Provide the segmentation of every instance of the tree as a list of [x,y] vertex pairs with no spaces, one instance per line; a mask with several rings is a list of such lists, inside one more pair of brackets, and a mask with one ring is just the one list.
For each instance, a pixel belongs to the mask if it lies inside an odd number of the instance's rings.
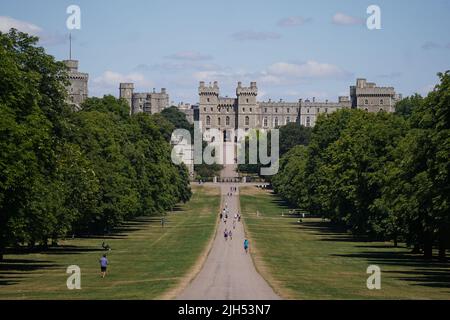
[[312,128],[304,126],[294,122],[291,122],[279,128],[280,132],[279,138],[280,136],[279,146],[280,158],[291,149],[298,145],[304,145],[304,146],[308,145],[311,137]]

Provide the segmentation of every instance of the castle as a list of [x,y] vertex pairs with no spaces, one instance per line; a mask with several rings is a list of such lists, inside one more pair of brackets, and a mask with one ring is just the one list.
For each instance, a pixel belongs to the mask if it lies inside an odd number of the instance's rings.
[[78,60],[64,60],[63,62],[68,69],[68,74],[69,86],[66,88],[68,93],[68,103],[73,106],[75,110],[80,110],[80,106],[88,96],[88,80],[89,76],[88,73],[83,73],[78,71]]
[[[241,129],[245,131],[252,129],[272,129],[293,122],[309,127],[314,126],[319,115],[323,113],[331,113],[344,108],[361,109],[370,112],[395,112],[395,103],[401,99],[401,95],[397,95],[393,87],[380,87],[372,82],[368,82],[364,79],[356,79],[356,85],[350,87],[349,96],[338,96],[338,102],[318,101],[314,98],[294,102],[274,101],[257,101],[258,88],[256,82],[251,82],[247,88],[238,82],[236,90],[236,98],[221,97],[217,80],[207,86],[204,81],[200,82],[198,89],[199,100],[198,105],[180,104],[178,109],[186,114],[188,122],[199,121],[202,130],[218,129],[222,132],[225,142],[231,138],[231,129]],[[160,92],[154,92],[134,93],[134,83],[119,83],[119,97],[125,99],[129,106],[130,114],[142,112],[153,114],[160,112],[169,106],[169,96],[164,87]],[[73,105],[75,110],[79,110],[82,103],[88,96],[88,81],[89,75],[78,71],[78,60],[63,60],[67,67],[70,84],[67,88],[68,92],[68,102]]]
[[165,88],[161,88],[161,92],[157,92],[153,88],[153,92],[135,93],[134,90],[134,83],[120,83],[119,88],[119,97],[126,100],[130,108],[130,114],[144,112],[152,114],[161,112],[161,111],[169,106],[169,96],[167,93]]
[[279,102],[267,101],[257,102],[257,96],[258,90],[256,82],[251,82],[249,87],[244,87],[239,81],[236,90],[236,98],[221,97],[217,80],[207,86],[202,80],[198,88],[199,100],[197,116],[202,129],[207,131],[213,128],[220,130],[223,135],[224,141],[230,141],[231,129],[241,129],[245,131],[252,129],[265,129],[269,130],[292,122],[296,122],[308,127],[314,126],[319,114],[326,113],[331,113],[344,108],[362,109],[371,112],[394,112],[395,103],[402,98],[396,94],[393,87],[377,87],[375,83],[368,82],[364,79],[357,79],[355,86],[350,86],[350,96],[338,96],[338,102],[321,101],[300,99],[296,102],[285,102],[281,100]]

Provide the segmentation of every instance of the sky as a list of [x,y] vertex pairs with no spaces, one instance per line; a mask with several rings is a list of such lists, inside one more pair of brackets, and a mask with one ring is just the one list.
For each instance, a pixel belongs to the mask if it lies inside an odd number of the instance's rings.
[[[194,103],[198,101],[198,81],[218,81],[221,95],[234,97],[238,80],[247,86],[251,80],[258,83],[258,101],[274,100],[295,101],[301,98],[336,101],[339,95],[349,95],[349,86],[354,84],[357,78],[364,78],[381,86],[394,86],[397,92],[406,96],[417,92],[424,95],[438,82],[437,73],[450,69],[450,0],[338,0],[206,0],[147,0],[109,1],[101,0],[79,1],[51,0],[30,1],[20,0],[0,0],[0,31],[5,32],[11,27],[39,36],[41,45],[58,60],[68,59],[69,53],[68,32],[72,33],[72,58],[79,60],[79,70],[89,73],[89,96],[118,95],[119,82],[135,82],[135,92],[144,92],[166,88],[174,105],[180,102]],[[369,30],[366,25],[367,9],[371,4],[380,7],[381,29]],[[69,30],[65,24],[69,16],[66,11],[70,5],[78,5],[81,13],[81,29]]]

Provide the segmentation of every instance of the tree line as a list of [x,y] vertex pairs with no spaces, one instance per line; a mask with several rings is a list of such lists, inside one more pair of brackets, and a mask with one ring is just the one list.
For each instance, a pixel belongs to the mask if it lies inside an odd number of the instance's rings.
[[177,166],[171,162],[170,137],[175,125],[163,115],[136,114],[130,116],[128,104],[111,96],[100,98],[89,98],[83,103],[81,111],[73,112],[67,102],[67,70],[63,63],[58,62],[41,47],[37,46],[37,38],[12,29],[7,33],[0,33],[0,128],[0,259],[8,246],[46,246],[57,243],[59,238],[74,234],[107,233],[127,219],[142,215],[160,214],[181,201],[190,200],[191,193],[187,168],[183,165]]
[[438,73],[440,83],[424,98],[416,94],[397,103],[395,113],[370,113],[360,110],[346,109],[329,114],[319,116],[308,145],[298,145],[290,149],[280,160],[280,171],[271,179],[274,190],[294,206],[330,219],[334,223],[344,226],[356,235],[377,240],[393,241],[396,246],[399,241],[404,242],[416,252],[422,252],[425,258],[432,258],[434,246],[439,248],[439,258],[445,259],[446,250],[450,245],[450,185],[449,181],[450,161],[450,72]]

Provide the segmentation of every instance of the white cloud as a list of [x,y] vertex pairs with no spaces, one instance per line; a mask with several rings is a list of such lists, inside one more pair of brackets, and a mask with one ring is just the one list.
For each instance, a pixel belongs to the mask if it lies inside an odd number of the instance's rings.
[[278,62],[272,65],[267,68],[267,72],[269,75],[273,75],[286,78],[336,78],[345,77],[349,76],[349,73],[334,65],[326,63],[321,63],[311,60],[305,63],[301,64],[290,63],[282,62]]
[[248,30],[246,31],[242,31],[232,34],[232,38],[233,36],[234,40],[241,41],[255,40],[256,41],[269,40],[273,40],[280,39],[281,35],[277,33],[271,32],[260,32]]
[[339,25],[359,25],[364,23],[364,20],[361,18],[356,17],[344,14],[345,13],[338,12],[333,16],[332,21],[333,23]]
[[147,90],[154,84],[150,81],[146,80],[145,76],[139,73],[135,72],[127,74],[123,74],[116,72],[108,70],[106,71],[100,76],[93,79],[93,88],[94,94],[100,95],[107,94],[112,94],[116,96],[118,95],[119,87],[120,82],[129,82],[134,83],[134,87],[138,89],[140,88]]
[[168,59],[179,60],[196,61],[198,61],[211,60],[213,57],[211,55],[203,54],[193,51],[181,51],[183,52],[178,52],[167,56],[164,58]]
[[301,26],[307,23],[312,21],[312,19],[310,18],[306,18],[299,16],[290,16],[292,17],[287,17],[282,19],[278,21],[277,25],[281,27],[290,27]]
[[61,34],[54,32],[52,33],[44,31],[41,27],[29,22],[16,19],[6,16],[0,16],[0,32],[6,33],[12,28],[16,29],[27,34],[39,37],[39,41],[41,45],[53,45],[62,44],[67,42],[67,37]]
[[39,35],[43,30],[38,26],[28,22],[15,19],[11,17],[5,16],[0,16],[0,31],[4,33],[8,32],[11,28],[14,28],[20,31],[27,33],[31,35]]

